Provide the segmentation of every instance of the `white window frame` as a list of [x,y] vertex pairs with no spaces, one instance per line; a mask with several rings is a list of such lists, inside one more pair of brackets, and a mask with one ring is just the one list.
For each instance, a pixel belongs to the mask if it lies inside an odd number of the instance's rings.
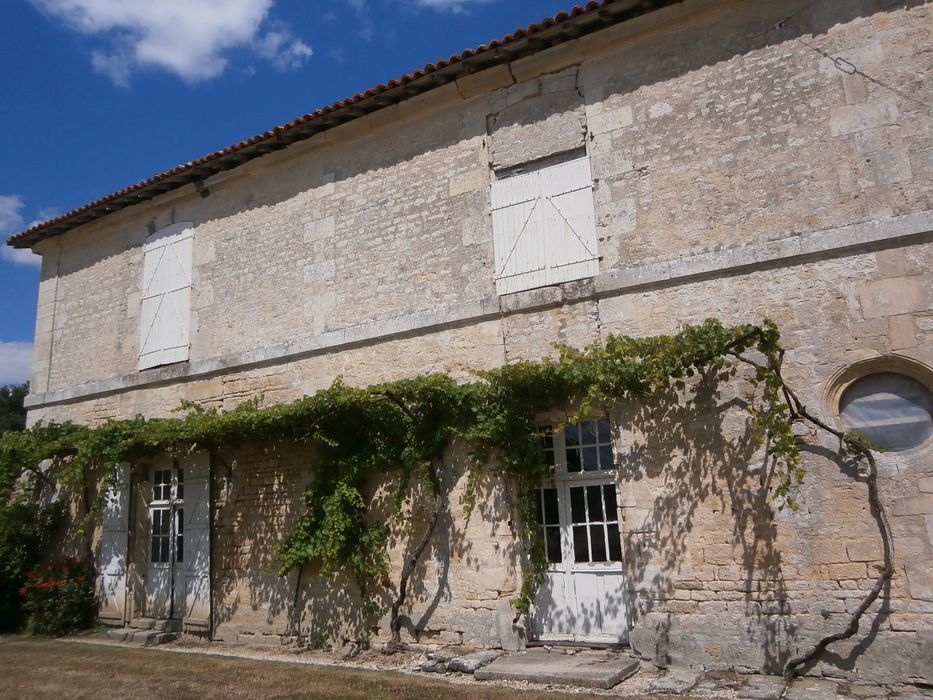
[[[609,447],[613,464],[610,468],[587,471],[582,466],[580,471],[568,471],[566,436],[565,430],[567,426],[559,421],[542,421],[540,427],[543,431],[550,428],[553,447],[554,465],[550,481],[542,486],[536,495],[544,513],[543,489],[553,488],[557,489],[562,558],[560,562],[549,562],[547,569],[552,572],[581,571],[622,571],[622,559],[597,562],[575,562],[572,526],[570,489],[582,486],[604,486],[610,484],[615,489],[616,509],[615,518],[605,517],[603,522],[614,522],[621,535],[622,520],[619,505],[616,460],[613,437],[612,422],[604,416],[596,416],[580,423],[579,431],[585,423],[607,421],[609,430],[608,440],[600,440],[597,434],[597,445]],[[609,543],[607,538],[606,545],[608,555]],[[546,535],[541,525],[542,537]],[[602,456],[598,460],[602,468]],[[542,443],[542,454],[545,449]],[[621,539],[619,545],[621,553]]]
[[577,158],[504,177],[491,184],[491,207],[495,262],[494,272],[498,295],[502,295],[595,276],[599,270],[593,188],[589,157],[585,155]]
[[181,222],[166,227],[150,235],[144,243],[144,268],[141,299],[138,356],[138,370],[189,360],[190,344],[190,321],[193,227],[191,222]]

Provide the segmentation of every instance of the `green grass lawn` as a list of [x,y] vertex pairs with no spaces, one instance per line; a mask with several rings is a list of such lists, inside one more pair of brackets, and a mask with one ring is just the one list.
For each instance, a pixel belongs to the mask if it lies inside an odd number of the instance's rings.
[[[172,653],[160,650],[3,636],[0,640],[0,698],[102,698],[117,700],[133,698],[383,698],[395,700],[437,698],[559,698],[559,693],[525,693],[507,688],[449,684],[435,678],[384,672],[244,659],[197,654]],[[584,695],[572,695],[577,700],[584,700]]]

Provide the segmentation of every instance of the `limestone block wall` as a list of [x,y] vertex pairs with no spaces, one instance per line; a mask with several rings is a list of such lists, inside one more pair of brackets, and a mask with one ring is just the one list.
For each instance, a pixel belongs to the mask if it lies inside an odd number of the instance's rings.
[[504,351],[499,318],[467,326],[450,328],[412,337],[402,337],[376,344],[367,344],[337,352],[326,353],[287,363],[276,363],[263,367],[236,370],[194,381],[169,383],[151,388],[143,388],[103,395],[90,400],[66,403],[30,410],[28,419],[33,423],[38,420],[72,421],[89,424],[98,424],[110,419],[127,419],[139,414],[147,416],[172,416],[182,400],[195,402],[207,407],[228,410],[248,399],[259,399],[264,404],[289,402],[328,386],[339,376],[350,385],[365,386],[423,373],[446,372],[457,378],[471,377],[473,371],[499,366],[504,363]]
[[[372,482],[371,520],[391,523],[389,555],[391,573],[382,590],[375,593],[376,611],[368,612],[356,584],[341,574],[323,574],[312,564],[282,577],[273,572],[275,549],[303,513],[302,492],[313,477],[313,446],[269,444],[219,452],[213,460],[212,590],[213,594],[213,639],[278,645],[297,639],[338,647],[347,643],[387,643],[390,638],[388,610],[395,598],[405,555],[421,538],[428,499],[415,494],[398,517],[394,517],[390,479]],[[522,550],[512,528],[513,512],[502,484],[480,484],[475,510],[468,514],[461,500],[465,483],[466,452],[462,447],[449,450],[442,479],[446,503],[434,537],[410,583],[407,604],[402,608],[404,638],[424,643],[461,644],[477,647],[496,647],[499,643],[496,611],[501,603],[515,596],[520,582]]]
[[579,83],[586,99],[590,151],[598,184],[597,215],[605,235],[602,251],[607,268],[655,257],[674,258],[688,251],[722,248],[783,237],[788,231],[803,232],[930,207],[929,122],[925,107],[859,75],[845,73],[815,50],[849,61],[865,74],[907,94],[918,94],[919,85],[908,67],[921,60],[916,48],[930,39],[930,6],[918,3],[906,9],[872,14],[867,4],[825,2],[792,18],[780,30],[774,26],[790,9],[780,3],[734,3],[729,11],[710,11],[685,22],[668,24],[618,42],[615,51],[581,63]]
[[[835,441],[808,430],[804,452],[808,475],[800,492],[801,510],[777,510],[768,493],[765,461],[748,437],[742,414],[724,407],[743,398],[741,387],[721,386],[716,397],[700,395],[695,405],[681,405],[658,422],[651,416],[620,415],[620,499],[624,513],[625,547],[636,612],[632,642],[647,656],[675,661],[778,669],[789,656],[826,633],[840,629],[873,583],[882,557],[877,525],[868,507],[866,487],[852,467],[839,457]],[[928,287],[933,251],[929,243],[693,283],[599,301],[599,321],[605,332],[649,334],[675,331],[676,324],[715,315],[733,324],[768,316],[779,322],[787,349],[785,375],[809,407],[841,427],[829,392],[839,370],[858,360],[895,354],[933,366],[927,327],[931,301],[917,302],[911,291],[915,286]],[[887,602],[874,605],[857,641],[839,644],[825,673],[850,673],[866,678],[915,678],[929,683],[931,643],[931,504],[928,498],[931,446],[879,456],[880,486],[895,538],[895,576],[886,592]],[[879,308],[877,289],[899,290],[885,297],[887,308]]]

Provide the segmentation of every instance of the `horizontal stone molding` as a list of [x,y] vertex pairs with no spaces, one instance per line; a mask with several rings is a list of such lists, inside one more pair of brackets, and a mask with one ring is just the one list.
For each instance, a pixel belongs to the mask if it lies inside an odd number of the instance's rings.
[[863,250],[874,245],[933,232],[933,210],[920,212],[812,232],[797,234],[779,239],[648,263],[602,273],[595,280],[596,296],[624,293],[644,287],[665,286],[698,278],[743,272],[759,266],[768,266],[778,263],[792,264],[846,252]]
[[575,283],[499,297],[495,296],[449,307],[416,312],[389,319],[367,322],[341,329],[308,335],[263,347],[151,369],[62,389],[26,396],[25,405],[31,409],[86,400],[127,391],[191,381],[294,361],[304,358],[397,339],[440,332],[453,328],[589,299],[620,295],[643,288],[672,286],[696,279],[742,273],[751,269],[779,264],[791,265],[821,258],[841,255],[927,234],[933,232],[933,209],[909,214],[812,232],[791,235],[780,239],[646,263],[602,273],[588,283]]

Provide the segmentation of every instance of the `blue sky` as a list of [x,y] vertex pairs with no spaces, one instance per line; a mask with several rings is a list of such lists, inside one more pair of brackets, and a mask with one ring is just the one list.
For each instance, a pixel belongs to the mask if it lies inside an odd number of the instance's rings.
[[[35,222],[61,213],[168,168],[230,144],[356,92],[569,8],[572,0],[3,0],[0,4],[0,132],[4,141],[0,166],[0,238],[4,239]],[[38,279],[38,258],[3,246],[0,256],[0,384],[24,381],[28,376]]]

